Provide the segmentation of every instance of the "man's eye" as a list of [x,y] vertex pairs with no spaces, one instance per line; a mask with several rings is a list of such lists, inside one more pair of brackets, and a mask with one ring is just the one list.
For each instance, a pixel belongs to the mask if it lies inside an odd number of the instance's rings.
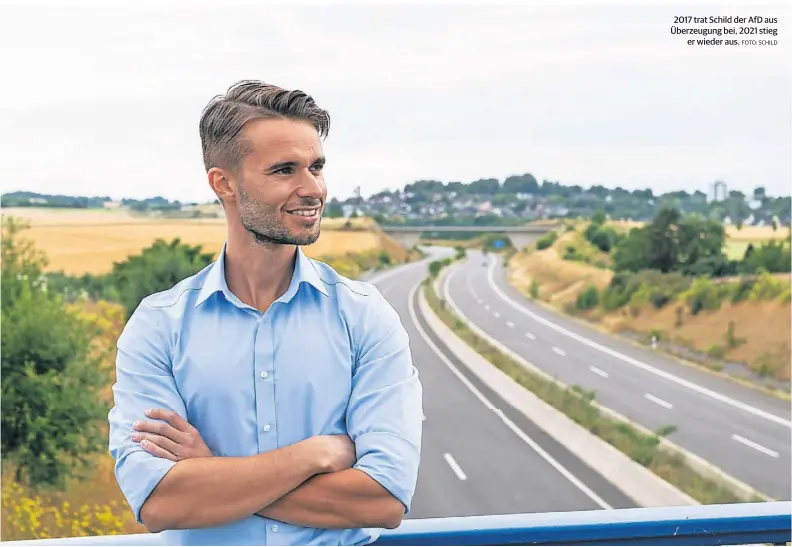
[[286,175],[292,174],[292,168],[290,167],[285,167],[275,171],[274,173]]
[[325,165],[319,164],[317,165],[312,166],[312,170],[317,171],[322,171]]

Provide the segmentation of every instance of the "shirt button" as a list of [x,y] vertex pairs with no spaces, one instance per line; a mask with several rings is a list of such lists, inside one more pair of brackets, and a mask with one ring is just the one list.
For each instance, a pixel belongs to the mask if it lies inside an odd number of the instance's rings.
[[273,525],[271,529],[271,530],[276,533],[280,530],[279,529],[277,525]]
[[268,373],[266,371],[262,371],[260,374],[261,378],[266,379],[268,377]]
[[271,428],[269,424],[265,424],[267,425],[264,425],[263,430],[265,432],[269,432]]

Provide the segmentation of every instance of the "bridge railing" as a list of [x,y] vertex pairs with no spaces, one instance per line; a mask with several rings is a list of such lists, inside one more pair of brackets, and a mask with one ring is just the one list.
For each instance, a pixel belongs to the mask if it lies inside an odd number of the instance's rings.
[[[396,530],[384,530],[374,545],[666,545],[785,544],[792,541],[792,502],[772,502],[606,510],[421,519],[407,519]],[[67,547],[97,545],[117,546],[126,545],[164,545],[160,534],[137,534],[135,535],[70,538],[5,542],[10,545],[29,545],[33,546],[62,545]]]

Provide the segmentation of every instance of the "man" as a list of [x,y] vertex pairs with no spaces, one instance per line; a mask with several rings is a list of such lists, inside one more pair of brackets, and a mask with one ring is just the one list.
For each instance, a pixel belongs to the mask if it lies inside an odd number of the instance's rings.
[[227,238],[216,262],[170,289],[145,298],[132,315],[118,341],[114,406],[109,414],[110,442],[117,480],[138,521],[173,544],[367,544],[378,537],[379,529],[397,527],[409,508],[416,484],[421,443],[422,388],[411,358],[408,336],[397,314],[372,284],[347,279],[325,264],[307,258],[299,247],[317,241],[326,193],[322,139],[328,134],[329,116],[307,94],[247,80],[231,87],[226,95],[214,98],[202,113],[200,132],[209,184],[226,210]]

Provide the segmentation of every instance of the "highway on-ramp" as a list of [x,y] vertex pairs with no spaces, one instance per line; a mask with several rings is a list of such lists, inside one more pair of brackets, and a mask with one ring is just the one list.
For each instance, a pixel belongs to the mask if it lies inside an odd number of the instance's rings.
[[469,251],[466,261],[451,268],[443,288],[447,298],[475,325],[529,362],[567,384],[596,390],[596,400],[601,404],[652,430],[671,424],[678,428],[669,439],[759,491],[779,500],[789,500],[792,470],[790,408],[789,402],[617,339],[532,302],[508,283],[502,257],[496,256],[484,257],[479,251]]
[[[451,357],[438,355],[444,342],[435,338],[419,315],[416,297],[419,283],[427,276],[429,258],[420,262],[403,266],[370,279],[396,309],[409,335],[412,355],[423,385],[424,423],[421,464],[416,492],[408,518],[421,518],[603,509],[635,506],[634,502],[584,464],[573,454],[539,431],[535,425],[518,415]],[[519,436],[486,402],[497,408],[519,428]],[[537,443],[541,450],[536,450],[526,441],[526,437]],[[436,258],[441,251],[432,249],[432,258]]]

